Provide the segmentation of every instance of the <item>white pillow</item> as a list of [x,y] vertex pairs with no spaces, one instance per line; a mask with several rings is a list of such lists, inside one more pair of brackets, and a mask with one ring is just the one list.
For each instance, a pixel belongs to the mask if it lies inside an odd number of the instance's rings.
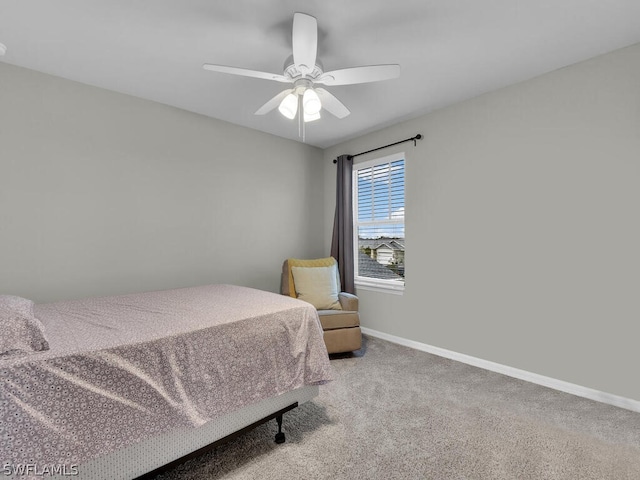
[[298,298],[312,304],[317,310],[327,310],[331,309],[338,310],[342,309],[338,296],[339,291],[337,279],[337,265],[325,267],[300,267],[294,266],[291,268],[296,292]]

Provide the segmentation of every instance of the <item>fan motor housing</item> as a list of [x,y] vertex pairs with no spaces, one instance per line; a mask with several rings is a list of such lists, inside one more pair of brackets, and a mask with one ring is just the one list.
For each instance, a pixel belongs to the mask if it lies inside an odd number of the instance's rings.
[[293,58],[293,54],[287,58],[284,64],[284,76],[293,81],[303,77],[309,78],[312,80],[314,80],[320,76],[323,72],[323,68],[322,63],[318,60],[316,60],[316,64],[312,72],[303,75],[294,63]]

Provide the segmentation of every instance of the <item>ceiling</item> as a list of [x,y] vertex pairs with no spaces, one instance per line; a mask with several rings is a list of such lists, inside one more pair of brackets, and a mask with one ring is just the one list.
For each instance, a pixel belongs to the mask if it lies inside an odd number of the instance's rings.
[[640,1],[634,0],[285,0],[271,1],[249,0],[0,0],[0,42],[8,47],[0,61],[178,107],[229,122],[298,141],[298,124],[274,111],[262,117],[252,113],[285,87],[281,83],[204,71],[202,63],[222,64],[282,74],[284,61],[291,53],[292,14],[297,11],[315,16],[318,21],[318,54],[325,71],[360,65],[396,63],[402,65],[400,78],[377,83],[328,87],[353,113],[340,121],[324,111],[321,120],[307,124],[305,143],[324,148],[354,137],[440,108],[640,41]]

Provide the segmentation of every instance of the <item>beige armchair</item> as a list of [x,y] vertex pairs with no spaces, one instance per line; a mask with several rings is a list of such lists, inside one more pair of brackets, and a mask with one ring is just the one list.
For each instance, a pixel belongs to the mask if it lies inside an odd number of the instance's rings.
[[[342,310],[318,310],[319,319],[323,329],[325,342],[328,353],[337,353],[348,352],[360,349],[362,338],[360,327],[358,308],[358,296],[344,292],[339,292],[338,297]],[[283,264],[281,287],[281,294],[297,297],[289,260],[285,260]],[[294,259],[295,266],[312,267],[328,266],[336,261],[330,257],[325,259],[303,260]]]

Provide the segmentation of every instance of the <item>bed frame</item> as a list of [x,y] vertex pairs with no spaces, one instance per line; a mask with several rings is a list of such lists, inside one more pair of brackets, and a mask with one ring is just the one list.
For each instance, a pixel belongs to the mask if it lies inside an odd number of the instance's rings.
[[220,417],[197,428],[183,428],[150,438],[100,457],[78,466],[78,478],[84,480],[99,480],[110,479],[114,480],[149,479],[189,459],[203,454],[221,444],[245,433],[263,423],[275,418],[278,424],[278,432],[275,438],[276,443],[283,443],[285,438],[282,428],[283,414],[312,399],[319,394],[319,387],[315,385],[302,387],[284,394],[261,401]]

